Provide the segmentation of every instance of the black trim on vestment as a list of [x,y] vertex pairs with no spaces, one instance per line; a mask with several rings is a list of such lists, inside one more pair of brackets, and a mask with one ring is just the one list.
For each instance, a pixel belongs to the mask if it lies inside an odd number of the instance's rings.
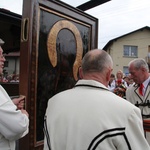
[[[102,142],[106,139],[110,138],[111,137],[119,136],[123,136],[123,137],[125,140],[126,144],[128,148],[128,150],[132,150],[129,142],[126,135],[125,134],[125,128],[114,128],[112,129],[106,130],[102,132],[93,139],[90,144],[87,150],[96,150],[96,149],[101,143]],[[117,147],[116,148],[117,150]]]
[[75,85],[75,87],[78,87],[82,86],[80,87],[84,86],[89,87],[102,89],[108,91],[110,91],[108,89],[101,87],[91,85],[83,84],[77,84],[79,85]]
[[50,141],[50,137],[48,132],[46,120],[47,116],[45,116],[44,121],[44,132],[46,137],[47,143],[49,150],[51,150]]

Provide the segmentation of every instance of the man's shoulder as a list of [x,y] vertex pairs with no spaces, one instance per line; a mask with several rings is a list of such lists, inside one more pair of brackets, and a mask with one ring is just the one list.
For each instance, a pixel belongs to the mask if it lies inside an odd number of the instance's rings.
[[138,88],[138,84],[133,83],[133,84],[127,87],[127,90],[133,90]]

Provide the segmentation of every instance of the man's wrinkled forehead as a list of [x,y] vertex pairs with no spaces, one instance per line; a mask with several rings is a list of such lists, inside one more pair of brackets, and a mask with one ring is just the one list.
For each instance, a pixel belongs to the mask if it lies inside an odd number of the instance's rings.
[[0,55],[3,55],[3,50],[1,46],[0,47]]

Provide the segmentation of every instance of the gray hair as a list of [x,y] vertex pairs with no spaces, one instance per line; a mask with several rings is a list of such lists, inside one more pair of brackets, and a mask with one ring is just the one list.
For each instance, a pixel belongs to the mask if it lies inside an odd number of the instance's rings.
[[1,39],[0,40],[0,46],[2,46],[5,42]]
[[101,72],[101,73],[106,69],[108,68],[112,68],[113,67],[113,63],[112,59],[108,53],[103,50],[97,49],[93,50],[92,50],[85,54],[85,55],[82,61],[82,67],[83,73],[94,72]]
[[138,58],[136,59],[135,59],[129,62],[128,66],[129,68],[131,64],[134,65],[135,69],[139,70],[140,68],[144,68],[148,71],[146,72],[149,72],[149,68],[147,62],[142,58]]

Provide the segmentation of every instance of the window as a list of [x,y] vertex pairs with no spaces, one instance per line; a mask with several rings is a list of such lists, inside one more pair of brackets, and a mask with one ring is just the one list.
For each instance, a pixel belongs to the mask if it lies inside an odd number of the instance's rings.
[[129,46],[125,45],[124,48],[124,56],[129,57],[137,57],[137,48],[139,47],[135,46]]
[[123,73],[126,75],[130,74],[129,73],[128,66],[123,66]]

